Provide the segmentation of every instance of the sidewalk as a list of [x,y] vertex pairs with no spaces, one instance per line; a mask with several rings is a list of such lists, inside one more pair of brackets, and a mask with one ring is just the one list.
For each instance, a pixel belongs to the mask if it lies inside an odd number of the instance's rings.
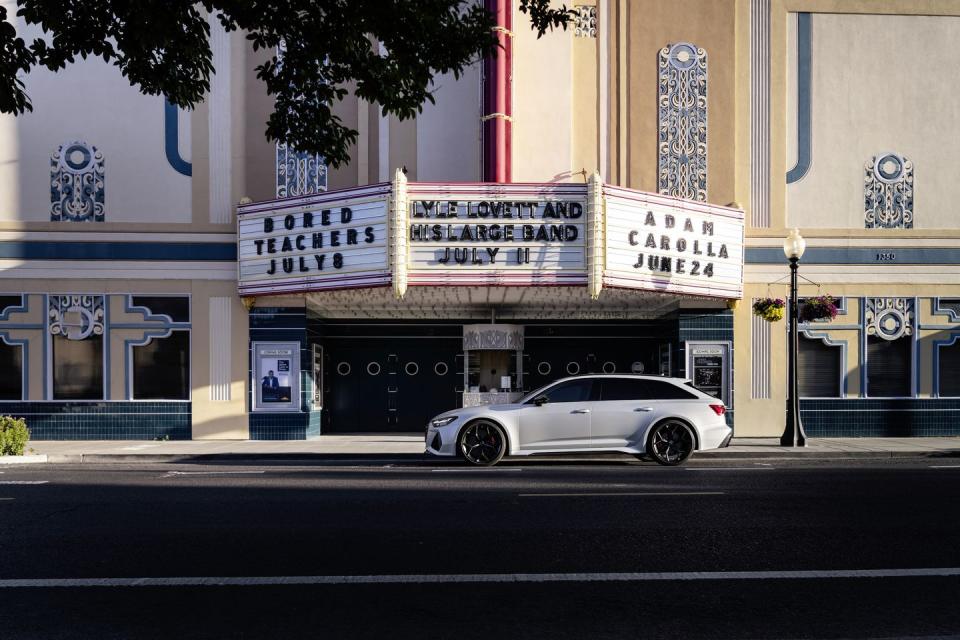
[[[418,434],[364,434],[360,435],[328,435],[305,441],[278,441],[214,440],[152,442],[148,441],[32,441],[28,446],[34,462],[69,463],[153,463],[228,460],[296,460],[350,459],[360,461],[392,460],[422,456],[424,451],[423,436]],[[857,438],[811,439],[805,448],[780,448],[777,438],[735,438],[728,448],[696,453],[694,459],[728,460],[735,459],[825,459],[915,457],[960,457],[960,437],[929,437],[925,438]]]

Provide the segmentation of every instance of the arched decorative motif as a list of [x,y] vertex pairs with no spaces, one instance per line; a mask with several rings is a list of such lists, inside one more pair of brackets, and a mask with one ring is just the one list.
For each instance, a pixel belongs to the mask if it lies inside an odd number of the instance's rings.
[[94,146],[84,141],[74,140],[62,144],[51,157],[51,221],[71,221],[78,222],[89,221],[100,222],[104,221],[105,207],[105,179],[103,154]]
[[875,336],[887,340],[895,340],[905,336],[913,336],[915,319],[914,298],[866,298],[864,318],[867,336]]
[[659,53],[658,76],[658,117],[659,125],[658,148],[658,189],[661,194],[703,201],[707,199],[707,55],[704,49],[689,43],[676,43],[662,48]]
[[102,335],[104,331],[104,295],[86,295],[51,295],[48,300],[48,330],[51,335],[60,335],[72,340],[82,340],[92,335]]
[[864,192],[865,228],[913,228],[914,188],[914,164],[907,158],[895,153],[890,152],[873,157],[864,164]]

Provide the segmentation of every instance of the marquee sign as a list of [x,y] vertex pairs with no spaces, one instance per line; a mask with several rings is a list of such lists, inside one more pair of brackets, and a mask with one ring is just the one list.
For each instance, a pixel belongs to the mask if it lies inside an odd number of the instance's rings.
[[588,216],[585,185],[536,185],[518,184],[436,185],[412,182],[409,186],[407,220],[408,279],[410,284],[512,284],[557,283],[582,284],[585,280],[585,224]]
[[605,186],[606,232],[606,263],[603,281],[605,286],[610,286],[725,298],[739,298],[742,294],[743,262],[743,212],[736,209]]
[[731,299],[741,297],[743,270],[743,212],[736,209],[603,185],[595,175],[588,183],[542,184],[477,184],[407,183],[400,172],[394,182],[307,196],[239,206],[239,293],[243,295],[272,294],[393,285],[396,296],[404,297],[408,286],[524,286],[551,285],[588,286],[591,297],[601,295],[604,286]]
[[387,261],[387,219],[389,184],[241,206],[238,225],[240,294],[277,293],[385,285],[391,282]]

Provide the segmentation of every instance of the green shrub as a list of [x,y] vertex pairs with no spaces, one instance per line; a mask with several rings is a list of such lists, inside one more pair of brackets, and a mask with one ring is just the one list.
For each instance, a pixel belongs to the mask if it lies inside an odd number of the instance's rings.
[[22,418],[15,418],[8,416],[0,416],[0,456],[5,455],[23,455],[27,443],[29,439],[30,434],[25,422]]

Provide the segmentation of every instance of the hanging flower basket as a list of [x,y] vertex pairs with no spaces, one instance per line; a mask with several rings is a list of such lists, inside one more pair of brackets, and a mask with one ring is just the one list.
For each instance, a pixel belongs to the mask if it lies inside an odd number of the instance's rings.
[[758,316],[769,322],[776,322],[782,320],[784,316],[785,303],[783,299],[776,298],[763,298],[753,302],[753,313]]
[[824,295],[803,300],[799,309],[799,315],[801,322],[809,322],[834,319],[838,313],[838,309],[836,305],[836,299],[829,295]]

